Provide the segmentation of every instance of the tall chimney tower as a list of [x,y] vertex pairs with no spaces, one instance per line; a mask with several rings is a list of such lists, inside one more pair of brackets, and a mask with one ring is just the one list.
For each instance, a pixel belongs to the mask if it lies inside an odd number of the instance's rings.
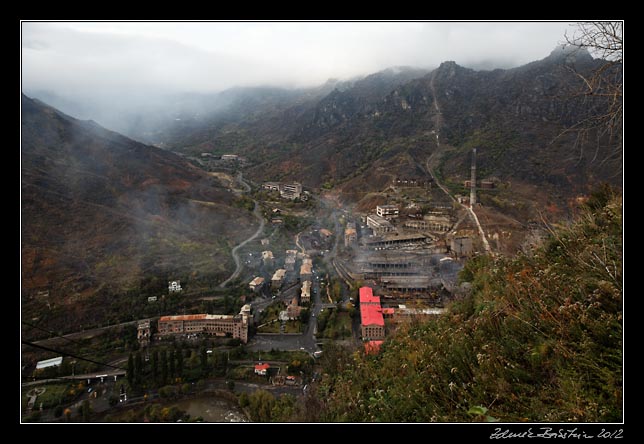
[[471,173],[471,177],[470,204],[471,208],[474,208],[476,201],[476,148],[473,149],[472,160]]

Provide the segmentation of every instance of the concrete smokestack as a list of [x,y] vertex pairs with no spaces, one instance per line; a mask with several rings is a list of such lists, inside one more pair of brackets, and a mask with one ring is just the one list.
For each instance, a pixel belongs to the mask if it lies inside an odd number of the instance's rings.
[[474,208],[476,201],[476,148],[474,147],[472,156],[471,177],[471,182],[470,187],[471,185],[470,196],[470,204],[471,208]]

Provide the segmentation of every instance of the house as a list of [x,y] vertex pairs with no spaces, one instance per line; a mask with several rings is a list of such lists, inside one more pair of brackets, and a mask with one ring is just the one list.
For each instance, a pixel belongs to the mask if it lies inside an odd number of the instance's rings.
[[267,266],[272,266],[274,262],[274,256],[272,252],[267,250],[262,252],[262,260],[264,265]]
[[294,271],[295,266],[296,258],[292,256],[288,256],[285,260],[285,264],[284,266],[287,271]]
[[376,213],[377,215],[386,219],[394,218],[399,216],[399,210],[398,206],[394,205],[378,205],[376,208]]
[[295,267],[295,264],[297,256],[297,250],[286,250],[285,269],[289,271],[293,271]]
[[280,187],[280,184],[276,182],[266,182],[262,184],[262,188],[263,190],[272,191],[279,191]]
[[271,283],[273,288],[280,288],[282,284],[286,271],[285,269],[277,269],[272,277]]
[[345,233],[344,242],[345,247],[348,247],[353,244],[357,241],[357,234],[356,227],[355,223],[347,223],[347,225],[345,229]]
[[250,290],[254,292],[258,292],[263,287],[265,280],[263,277],[255,277],[249,284]]
[[460,195],[456,195],[456,200],[457,198],[458,203],[463,204],[468,204],[469,202],[469,197],[467,196]]
[[295,296],[287,307],[287,315],[288,319],[293,320],[297,319],[300,315],[302,309],[303,308],[298,305],[298,300],[297,296]]
[[263,363],[260,363],[254,366],[254,373],[261,376],[266,376],[267,374],[268,369],[270,368],[270,364],[266,363],[262,364]]
[[169,292],[179,292],[182,290],[179,279],[175,281],[169,281],[169,287],[168,285]]
[[286,384],[289,385],[294,385],[296,384],[296,380],[295,376],[290,376],[290,375],[286,377]]
[[311,302],[310,301],[311,281],[307,280],[305,280],[302,284],[300,300],[301,305],[302,304]]
[[137,328],[137,340],[141,346],[146,346],[149,344],[151,335],[150,322],[149,320],[139,321]]
[[237,161],[239,160],[239,156],[234,154],[225,154],[221,156],[221,160],[226,161]]
[[306,280],[310,280],[312,276],[312,268],[310,264],[302,264],[300,268],[300,277],[302,281]]
[[313,262],[313,260],[307,255],[302,255],[302,263],[306,265],[310,265],[312,268]]
[[326,238],[328,238],[332,236],[333,234],[330,230],[323,228],[319,230],[320,234]]

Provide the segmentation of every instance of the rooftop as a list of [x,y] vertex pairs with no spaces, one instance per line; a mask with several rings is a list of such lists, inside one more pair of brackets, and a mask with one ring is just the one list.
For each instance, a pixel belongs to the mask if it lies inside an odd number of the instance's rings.
[[272,278],[274,280],[278,280],[283,279],[286,273],[286,270],[284,269],[279,269],[277,270],[276,270]]
[[372,288],[368,287],[361,287],[359,290],[359,298],[360,304],[380,304],[380,296],[374,296]]
[[159,321],[182,321],[205,320],[230,319],[234,317],[233,315],[206,314],[192,314],[190,315],[182,315],[164,316],[160,317]]
[[39,361],[38,361],[36,365],[36,369],[41,369],[56,366],[60,366],[62,363],[63,357],[61,356],[62,357],[57,357],[45,360]]
[[382,313],[382,308],[378,305],[366,305],[360,307],[361,315],[361,325],[375,325],[384,326],[384,319]]
[[260,285],[264,283],[264,278],[262,277],[255,277],[250,283],[249,285],[256,286]]
[[384,341],[369,341],[364,344],[365,348],[365,353],[368,354],[376,354],[379,352],[380,348]]

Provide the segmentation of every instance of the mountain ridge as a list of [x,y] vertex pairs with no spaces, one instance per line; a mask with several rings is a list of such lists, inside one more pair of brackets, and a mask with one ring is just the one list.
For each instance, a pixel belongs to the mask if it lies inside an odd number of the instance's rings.
[[[169,278],[193,282],[194,287],[214,285],[234,267],[230,255],[230,248],[253,231],[254,220],[248,211],[240,209],[236,198],[215,179],[173,153],[136,142],[89,121],[80,121],[22,95],[22,139],[21,154],[22,278],[23,314],[41,317],[52,327],[64,327],[71,319],[85,324],[122,316],[121,298],[129,292],[162,294]],[[49,309],[41,307],[45,301],[37,295],[46,293]],[[142,298],[134,298],[126,303],[140,306]],[[232,217],[238,222],[234,228],[227,223]]]

